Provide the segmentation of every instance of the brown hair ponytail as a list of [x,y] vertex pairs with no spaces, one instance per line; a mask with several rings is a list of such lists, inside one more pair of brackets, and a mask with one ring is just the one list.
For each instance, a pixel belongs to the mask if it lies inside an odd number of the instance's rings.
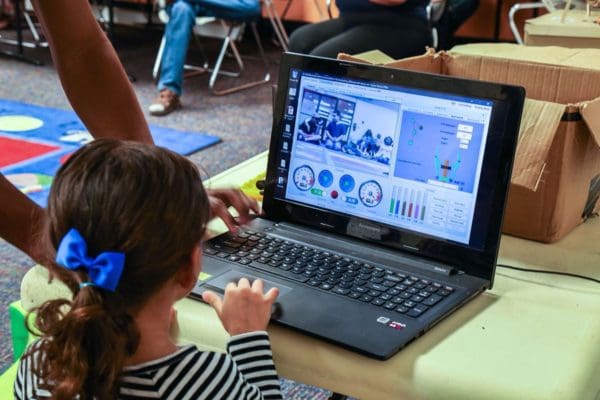
[[34,356],[38,358],[35,363],[34,373],[52,384],[47,387],[53,394],[54,399],[72,399],[79,394],[82,399],[92,398],[99,399],[114,399],[118,396],[116,383],[126,357],[134,353],[138,343],[138,332],[131,316],[113,300],[109,305],[102,291],[89,285],[75,293],[73,300],[60,299],[49,301],[39,307],[35,320],[35,325],[39,332],[49,339],[41,341],[35,350]]
[[141,305],[185,264],[203,236],[209,216],[208,200],[195,165],[183,157],[164,149],[138,143],[99,139],[75,152],[59,171],[51,189],[48,208],[49,240],[55,250],[69,229],[75,228],[86,241],[88,254],[92,257],[107,250],[125,253],[125,263],[118,286],[114,292],[91,286],[80,287],[80,283],[90,281],[83,269],[72,271],[50,262],[48,266],[51,272],[66,284],[73,293],[73,300],[61,299],[46,302],[36,310],[35,327],[43,339],[25,355],[34,357],[33,372],[52,394],[53,399],[72,399],[78,395],[83,399],[112,399],[118,396],[118,380],[127,357],[133,355],[138,347],[139,335],[133,316]]

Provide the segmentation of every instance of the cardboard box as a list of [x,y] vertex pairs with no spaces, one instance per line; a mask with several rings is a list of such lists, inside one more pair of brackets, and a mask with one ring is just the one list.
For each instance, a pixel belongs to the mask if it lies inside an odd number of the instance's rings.
[[600,12],[593,12],[591,16],[587,16],[585,10],[572,10],[568,11],[563,22],[560,21],[564,11],[560,10],[543,15],[526,21],[524,31],[525,31],[524,44],[530,46],[559,46],[571,48],[600,48],[600,25],[593,22],[595,18],[600,17]]
[[[507,44],[484,44],[454,47],[450,53],[429,51],[425,55],[394,61],[380,52],[371,52],[355,56],[340,54],[341,59],[363,62],[375,61],[390,67],[524,86],[527,92],[503,229],[504,233],[544,242],[553,242],[561,238],[595,212],[600,211],[600,202],[597,197],[600,189],[600,50],[582,50],[529,47]],[[552,64],[544,64],[526,60],[544,61]],[[588,68],[574,68],[573,63]]]

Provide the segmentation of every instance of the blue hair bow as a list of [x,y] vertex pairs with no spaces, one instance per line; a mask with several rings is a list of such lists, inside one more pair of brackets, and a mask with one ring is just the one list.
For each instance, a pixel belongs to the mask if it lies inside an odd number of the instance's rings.
[[91,281],[82,283],[80,287],[88,286],[92,285],[113,292],[116,290],[118,284],[123,270],[125,259],[125,254],[121,252],[102,252],[94,258],[87,255],[87,244],[85,240],[77,230],[72,228],[62,239],[58,248],[56,259],[57,263],[71,270],[85,269]]

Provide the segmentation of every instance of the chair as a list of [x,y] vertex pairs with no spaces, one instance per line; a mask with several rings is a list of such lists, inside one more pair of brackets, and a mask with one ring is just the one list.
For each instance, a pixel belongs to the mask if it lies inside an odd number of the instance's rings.
[[[269,82],[270,78],[269,66],[256,25],[256,21],[252,20],[242,21],[231,21],[220,18],[199,16],[196,20],[193,30],[192,38],[205,37],[223,40],[217,59],[211,68],[206,57],[202,66],[184,65],[185,70],[192,70],[194,74],[210,72],[209,87],[212,93],[216,95],[224,95],[253,87]],[[264,66],[264,78],[222,89],[216,88],[216,83],[219,76],[239,77],[245,69],[243,60],[236,44],[239,40],[247,27],[249,27],[256,42],[261,60]],[[283,47],[287,42],[287,37],[282,32],[283,27],[270,0],[261,0],[262,4],[265,8],[275,32]],[[165,37],[163,34],[153,69],[153,78],[158,79],[165,45]],[[221,68],[228,49],[232,53],[238,67],[238,71],[226,71]],[[165,0],[158,0],[158,19],[165,24],[170,20],[166,9]]]

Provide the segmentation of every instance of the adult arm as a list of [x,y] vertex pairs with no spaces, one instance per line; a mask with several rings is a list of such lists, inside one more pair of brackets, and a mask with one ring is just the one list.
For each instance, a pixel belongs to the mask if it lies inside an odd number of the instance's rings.
[[45,218],[45,214],[44,210],[22,193],[7,180],[4,176],[0,174],[0,236],[30,256],[37,262],[44,262],[46,254],[41,241],[41,233],[44,226]]
[[42,25],[51,50],[52,57],[66,95],[72,106],[91,134],[95,137],[112,137],[149,143],[153,143],[148,126],[134,91],[113,47],[97,22],[87,0],[33,0],[35,12]]

